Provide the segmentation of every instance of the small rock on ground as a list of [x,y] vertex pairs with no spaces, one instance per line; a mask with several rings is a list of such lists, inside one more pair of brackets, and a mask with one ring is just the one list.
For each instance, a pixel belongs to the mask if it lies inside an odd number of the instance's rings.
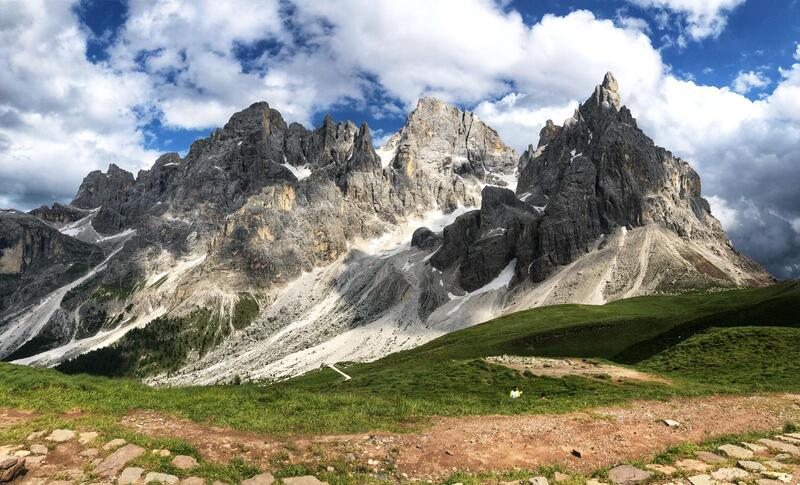
[[187,470],[195,467],[199,464],[196,459],[190,456],[184,455],[177,455],[171,462],[176,468],[183,470]]
[[549,485],[549,480],[545,477],[540,476],[536,477],[532,477],[528,479],[527,483],[530,485]]
[[738,468],[721,468],[711,473],[714,479],[718,481],[727,482],[735,482],[736,480],[745,479],[751,475],[746,471]]
[[115,476],[132,460],[142,455],[145,451],[144,449],[135,445],[128,444],[112,453],[96,466],[94,472],[100,476]]
[[676,462],[675,464],[678,468],[690,471],[703,472],[707,471],[710,468],[709,465],[704,462],[698,460],[690,459],[684,459]]
[[177,476],[164,473],[150,472],[145,477],[145,483],[149,483],[153,482],[171,485],[175,484],[180,480]]
[[15,479],[18,475],[22,473],[25,467],[25,458],[6,455],[0,455],[0,482],[9,482]]
[[28,456],[32,454],[31,453],[29,450],[19,450],[14,452],[14,456],[23,458]]
[[29,447],[30,451],[34,454],[40,455],[44,455],[48,454],[49,449],[45,446],[40,444],[34,444]]
[[99,450],[96,448],[89,448],[84,450],[78,455],[91,458],[95,457],[99,455]]
[[145,469],[138,467],[128,467],[123,470],[118,479],[117,482],[118,485],[128,485],[133,484],[138,481],[141,477]]
[[747,442],[741,442],[742,446],[754,452],[755,453],[760,453],[768,451],[768,448],[765,446]]
[[723,457],[714,453],[706,451],[699,451],[694,454],[699,458],[699,459],[707,463],[712,464],[718,464],[727,462],[727,460]]
[[785,483],[791,483],[793,478],[794,477],[790,474],[779,472],[762,472],[762,475],[767,478],[773,479]]
[[776,480],[770,479],[759,479],[755,482],[759,485],[785,485],[784,483]]
[[752,472],[757,472],[766,471],[766,467],[759,462],[753,461],[741,460],[737,462],[737,466],[745,470]]
[[180,485],[205,485],[205,479],[198,477],[189,477],[182,480],[181,479]]
[[648,480],[653,474],[652,472],[645,471],[629,465],[620,465],[608,471],[608,477],[610,481],[619,485],[635,485]]
[[47,434],[46,431],[38,431],[30,433],[26,438],[26,441],[33,441],[39,439],[43,437]]
[[[275,481],[273,475],[267,472],[268,473],[263,473],[241,482],[241,485],[272,485]],[[283,482],[285,483],[286,478]]]
[[754,454],[751,450],[735,445],[730,444],[726,444],[716,448],[720,451],[726,456],[733,459],[745,460],[753,458]]
[[693,485],[713,485],[714,482],[711,476],[706,474],[702,474],[704,475],[699,475],[688,477],[689,482]]
[[82,444],[87,444],[91,442],[96,439],[99,435],[99,433],[95,432],[85,432],[79,434],[79,442]]
[[291,477],[282,479],[284,484],[285,485],[327,485],[327,482],[323,482],[319,480],[316,477],[308,475],[310,476]]
[[779,470],[785,469],[786,465],[780,462],[773,460],[769,460],[764,462],[765,465],[771,468]]
[[666,426],[673,428],[676,428],[680,426],[680,423],[676,421],[669,419],[664,419],[663,422]]
[[800,456],[800,447],[787,443],[779,441],[767,439],[760,439],[758,442],[772,449],[778,450],[782,452],[797,456]]
[[127,442],[126,440],[119,438],[115,439],[113,439],[102,446],[102,450],[109,451],[118,448],[126,444]]
[[167,457],[171,455],[171,454],[170,450],[164,449],[153,449],[152,452],[155,455],[163,457]]
[[677,472],[677,468],[668,465],[654,464],[647,464],[646,468],[664,475],[672,475]]
[[46,440],[58,443],[61,443],[69,441],[75,438],[76,434],[73,430],[60,429],[56,429],[48,436],[47,436]]
[[554,481],[557,483],[566,481],[570,479],[570,476],[560,472],[555,472],[554,475]]

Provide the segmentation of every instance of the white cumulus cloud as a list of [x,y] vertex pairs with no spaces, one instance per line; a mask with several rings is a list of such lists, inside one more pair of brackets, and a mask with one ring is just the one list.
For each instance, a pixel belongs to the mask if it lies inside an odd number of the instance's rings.
[[740,71],[731,84],[732,89],[738,93],[745,94],[754,89],[762,89],[770,84],[770,79],[761,72],[752,70],[750,71]]

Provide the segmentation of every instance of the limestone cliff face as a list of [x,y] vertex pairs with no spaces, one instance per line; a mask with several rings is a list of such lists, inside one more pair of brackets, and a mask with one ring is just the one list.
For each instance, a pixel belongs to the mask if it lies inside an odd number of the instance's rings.
[[[702,196],[699,178],[689,165],[649,140],[621,101],[616,80],[610,74],[561,126],[549,120],[521,158],[475,115],[431,97],[420,100],[402,128],[376,151],[369,127],[327,118],[314,130],[287,121],[263,101],[234,114],[225,126],[193,144],[186,156],[166,153],[135,176],[112,164],[107,172],[90,172],[70,206],[43,207],[29,214],[0,213],[0,357],[11,355],[30,365],[54,365],[76,357],[91,365],[93,355],[79,356],[90,348],[119,345],[143,362],[148,349],[125,335],[130,328],[169,324],[171,340],[193,343],[176,358],[178,367],[152,379],[160,383],[212,383],[238,376],[283,377],[339,360],[367,360],[419,344],[437,336],[508,312],[550,303],[603,303],[617,298],[685,289],[767,284],[772,277],[733,249]],[[81,274],[70,273],[80,263]]]
[[630,229],[656,224],[686,240],[713,246],[725,262],[720,269],[695,251],[687,249],[685,259],[706,262],[692,265],[697,276],[712,285],[761,284],[772,280],[765,271],[734,251],[716,219],[711,215],[708,203],[702,198],[699,176],[687,163],[657,145],[639,129],[630,111],[620,103],[617,80],[609,73],[588,99],[560,127],[549,121],[543,129],[536,150],[532,146],[521,156],[519,181],[515,193],[497,188],[485,188],[481,211],[463,216],[444,232],[444,247],[431,259],[441,270],[458,264],[461,284],[467,289],[479,288],[493,278],[514,259],[516,281],[542,282],[558,268],[571,263],[598,246],[618,228]]

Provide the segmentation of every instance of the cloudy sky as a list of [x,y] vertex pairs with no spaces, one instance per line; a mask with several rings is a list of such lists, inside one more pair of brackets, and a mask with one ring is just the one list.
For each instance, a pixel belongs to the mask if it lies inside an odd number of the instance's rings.
[[518,150],[535,141],[545,119],[564,120],[609,70],[621,83],[623,100],[656,142],[690,161],[703,177],[704,193],[736,245],[781,278],[800,276],[800,0],[581,0],[567,1],[415,0],[393,1],[361,0],[322,1],[316,0],[127,0],[0,0],[0,206],[27,209],[47,202],[71,200],[84,174],[113,162],[131,170],[148,167],[162,151],[184,152],[192,141],[224,123],[232,113],[260,99],[281,111],[288,120],[316,126],[327,112],[340,119],[368,122],[380,141],[402,125],[406,114],[421,95],[435,95],[476,112]]

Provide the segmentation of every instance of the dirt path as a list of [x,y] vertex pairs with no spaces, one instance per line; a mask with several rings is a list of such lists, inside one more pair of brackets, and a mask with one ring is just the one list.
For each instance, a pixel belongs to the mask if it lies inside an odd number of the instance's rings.
[[[477,470],[504,470],[516,467],[533,468],[540,465],[560,464],[577,471],[589,471],[626,460],[643,458],[685,441],[696,442],[725,434],[778,429],[787,422],[800,420],[800,395],[772,394],[752,396],[677,399],[665,402],[634,402],[627,406],[603,408],[560,415],[511,416],[483,416],[434,419],[424,433],[412,434],[380,433],[365,435],[303,437],[284,440],[226,429],[216,428],[146,412],[138,413],[125,418],[122,423],[136,431],[151,435],[180,437],[195,444],[208,460],[223,462],[238,455],[268,467],[271,458],[283,456],[293,462],[323,462],[337,458],[361,463],[371,469],[395,468],[413,478],[442,478],[456,469]],[[667,427],[661,419],[677,420],[682,425],[677,428]],[[581,459],[571,455],[573,448],[581,452]]]

